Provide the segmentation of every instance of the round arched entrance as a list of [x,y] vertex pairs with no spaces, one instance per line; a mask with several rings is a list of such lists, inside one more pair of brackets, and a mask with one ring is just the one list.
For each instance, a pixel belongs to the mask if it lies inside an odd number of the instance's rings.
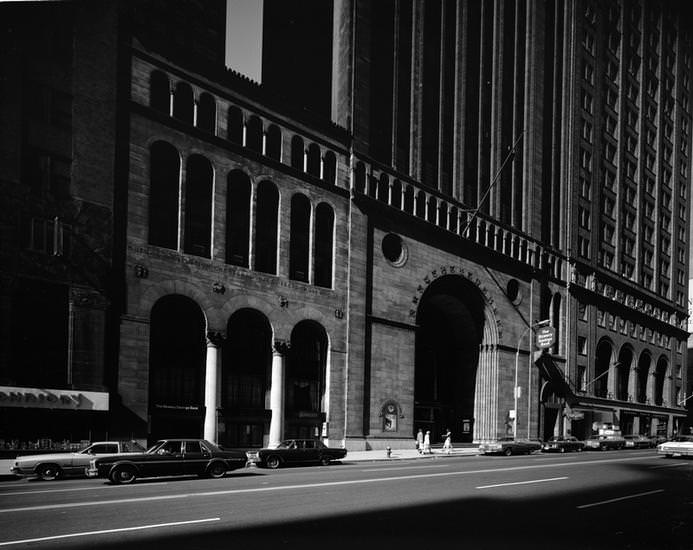
[[452,431],[454,441],[473,441],[474,410],[477,369],[479,361],[479,347],[483,337],[484,321],[484,299],[478,288],[464,277],[448,275],[435,280],[422,296],[417,313],[415,372],[415,392],[414,433],[420,428],[431,431],[432,442],[440,441],[444,431],[448,428]]
[[150,440],[172,437],[202,437],[204,410],[204,371],[206,351],[204,315],[197,304],[189,298],[179,295],[172,295],[159,299],[152,308],[150,327],[149,386]]
[[285,405],[285,438],[317,438],[321,433],[322,424],[326,421],[325,406],[326,374],[328,341],[325,329],[318,322],[308,320],[297,323],[292,332],[285,387],[286,396]]
[[272,330],[268,320],[263,314],[255,310],[247,308],[235,312],[229,319],[227,326],[227,337],[222,348],[222,367],[221,408],[218,439],[221,445],[229,447],[259,447],[263,445],[263,435],[268,432],[271,415],[268,404],[271,373],[272,350],[271,346]]

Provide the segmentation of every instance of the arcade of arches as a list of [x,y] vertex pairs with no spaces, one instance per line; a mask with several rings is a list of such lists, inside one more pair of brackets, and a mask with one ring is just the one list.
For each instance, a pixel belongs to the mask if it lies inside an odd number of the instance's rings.
[[179,295],[171,295],[159,299],[151,310],[149,390],[150,440],[170,436],[174,425],[177,437],[204,437],[230,447],[249,447],[277,443],[284,437],[314,437],[319,435],[326,418],[326,389],[328,340],[326,330],[316,321],[305,320],[294,325],[289,342],[272,341],[272,326],[263,314],[253,309],[242,309],[229,316],[225,336],[207,330],[203,312],[192,299]]

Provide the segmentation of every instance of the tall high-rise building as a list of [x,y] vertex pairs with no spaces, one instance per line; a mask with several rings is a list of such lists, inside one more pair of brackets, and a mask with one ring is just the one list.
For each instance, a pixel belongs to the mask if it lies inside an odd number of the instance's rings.
[[[264,0],[261,10],[245,10],[246,2],[149,0],[102,5],[77,2],[51,6],[69,21],[70,73],[4,60],[2,88],[16,101],[3,109],[2,150],[4,159],[3,194],[17,206],[3,215],[2,272],[0,382],[0,407],[11,409],[18,423],[1,425],[0,439],[21,441],[68,438],[66,431],[40,424],[39,387],[54,388],[58,399],[97,387],[109,397],[98,426],[114,435],[151,439],[168,435],[203,436],[227,446],[261,446],[288,437],[316,437],[357,450],[409,443],[417,429],[431,430],[435,442],[448,427],[457,441],[480,442],[506,435],[543,438],[567,432],[582,438],[601,428],[661,436],[683,429],[686,415],[686,333],[691,163],[691,19],[683,6],[647,0],[609,1]],[[95,278],[102,264],[71,260],[76,270],[36,272],[35,245],[22,237],[22,221],[34,209],[33,162],[22,162],[37,146],[31,120],[17,115],[39,105],[30,82],[62,82],[69,97],[70,163],[61,187],[68,212],[50,209],[48,219],[78,227],[77,205],[93,204],[94,225],[72,232],[104,243],[89,249],[105,262],[107,285]],[[249,41],[247,53],[262,62],[260,83],[225,66],[228,29],[250,15],[263,37]],[[40,369],[27,348],[32,320],[48,321],[65,335]],[[34,4],[13,8],[7,29],[19,29],[48,8]],[[22,290],[23,282],[62,285],[64,300]],[[84,317],[75,288],[103,298]],[[5,36],[16,52],[33,46],[18,32]],[[44,136],[48,153],[61,144]],[[77,25],[92,18],[102,26]],[[13,78],[35,70],[39,76]]]

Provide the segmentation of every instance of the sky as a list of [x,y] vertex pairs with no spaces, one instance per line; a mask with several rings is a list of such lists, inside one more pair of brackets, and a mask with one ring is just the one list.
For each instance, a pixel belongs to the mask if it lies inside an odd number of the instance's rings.
[[261,83],[262,36],[262,24],[263,0],[227,0],[226,51],[226,66],[247,76],[256,82]]

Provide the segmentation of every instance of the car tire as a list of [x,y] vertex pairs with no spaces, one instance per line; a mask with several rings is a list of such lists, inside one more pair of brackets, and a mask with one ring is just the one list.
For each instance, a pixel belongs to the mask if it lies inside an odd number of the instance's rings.
[[207,476],[214,479],[218,479],[223,477],[226,473],[226,468],[223,463],[219,462],[215,462],[208,466],[207,472]]
[[281,462],[280,458],[276,455],[270,455],[266,460],[265,462],[267,467],[271,469],[276,469],[280,466]]
[[116,466],[109,475],[111,482],[115,484],[128,484],[134,482],[136,478],[136,473],[133,467],[129,466]]
[[36,472],[39,478],[45,481],[51,481],[57,479],[62,475],[62,471],[60,467],[56,464],[44,464],[39,466],[36,470]]
[[504,450],[503,453],[505,456],[510,456],[514,453],[513,452],[511,448],[508,448]]
[[327,466],[330,464],[331,460],[329,456],[322,456],[320,459],[320,464],[323,466]]

